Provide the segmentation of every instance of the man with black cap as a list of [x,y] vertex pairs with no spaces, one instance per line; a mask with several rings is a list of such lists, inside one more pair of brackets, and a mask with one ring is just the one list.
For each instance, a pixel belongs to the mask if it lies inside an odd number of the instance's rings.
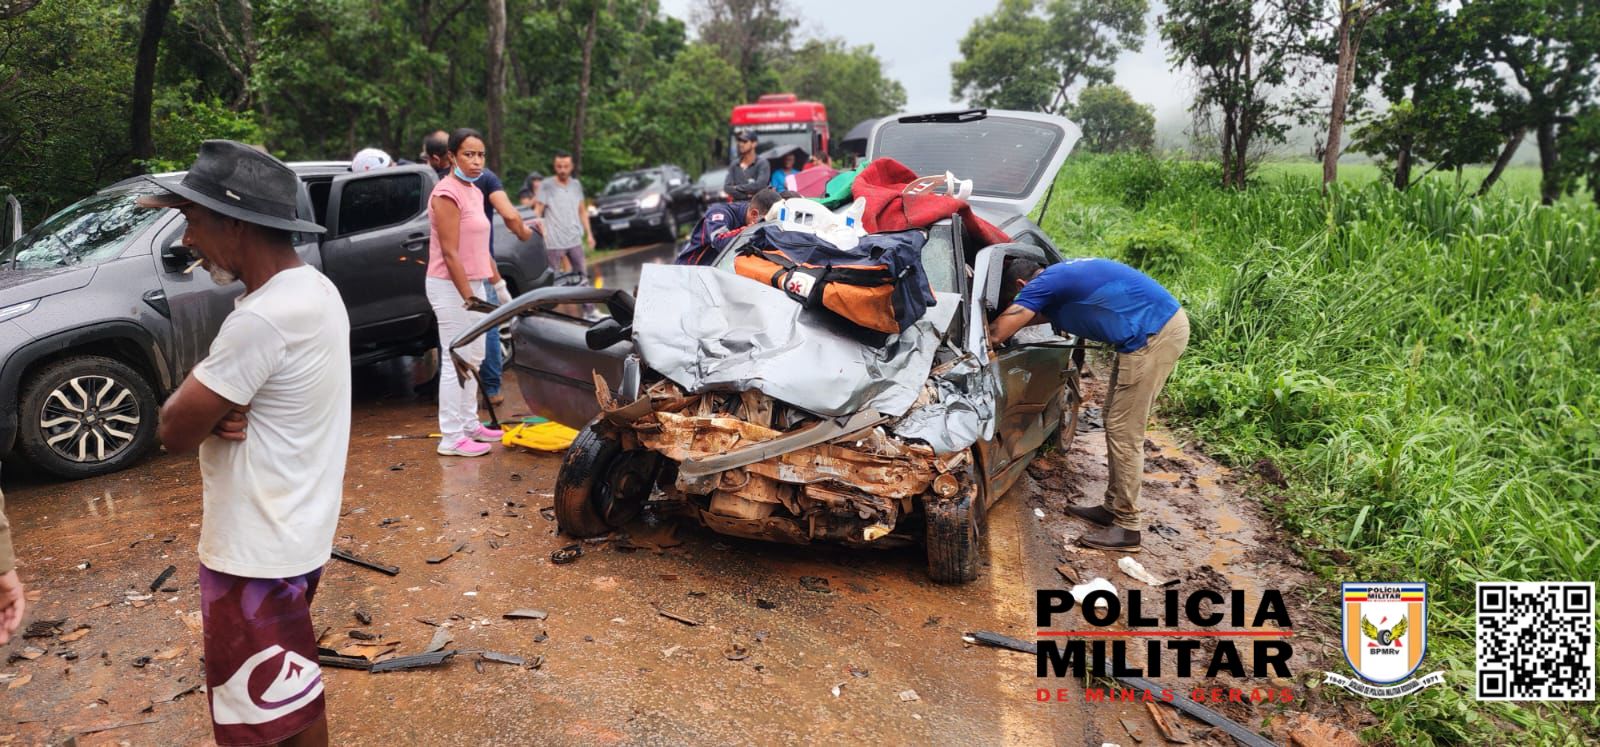
[[296,255],[291,232],[323,233],[321,225],[297,217],[299,179],[283,162],[241,143],[216,140],[203,143],[196,161],[182,177],[146,177],[160,190],[139,200],[142,206],[180,209],[187,224],[182,240],[219,285],[242,280],[245,290],[222,325],[208,352],[161,409],[158,434],[166,449],[177,454],[198,449],[203,488],[203,515],[198,549],[206,683],[216,741],[219,745],[328,744],[322,679],[310,609],[338,521],[349,438],[351,384],[348,315],[335,285]]
[[748,201],[763,189],[767,188],[771,179],[770,166],[766,160],[757,157],[758,138],[752,129],[741,129],[736,136],[738,157],[729,165],[723,189],[733,201]]

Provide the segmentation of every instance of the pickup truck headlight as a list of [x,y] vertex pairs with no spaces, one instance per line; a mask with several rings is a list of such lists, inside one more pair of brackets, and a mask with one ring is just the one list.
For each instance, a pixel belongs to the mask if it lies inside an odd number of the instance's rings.
[[640,208],[644,210],[652,210],[658,208],[662,202],[662,196],[658,193],[652,193],[640,199],[639,204]]
[[26,302],[12,305],[0,309],[0,322],[6,321],[17,317],[27,313],[34,309],[38,303],[38,299],[34,299]]

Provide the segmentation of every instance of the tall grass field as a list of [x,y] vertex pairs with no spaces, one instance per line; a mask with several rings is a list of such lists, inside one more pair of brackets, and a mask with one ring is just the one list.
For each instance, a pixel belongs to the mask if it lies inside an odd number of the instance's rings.
[[1272,502],[1334,594],[1340,581],[1425,581],[1431,584],[1428,652],[1419,673],[1447,670],[1448,684],[1391,701],[1359,699],[1382,719],[1364,738],[1393,744],[1593,744],[1600,740],[1600,707],[1593,703],[1487,703],[1474,700],[1474,582],[1600,580],[1600,215],[1585,198],[1547,207],[1536,205],[1537,171],[1517,169],[1490,196],[1473,198],[1479,180],[1434,174],[1404,193],[1394,190],[1371,169],[1357,169],[1325,198],[1308,166],[1267,166],[1247,191],[1223,191],[1214,165],[1129,156],[1069,159],[1041,222],[1069,256],[1112,256],[1148,272],[1174,292],[1189,310],[1194,336],[1163,397],[1166,421],[1194,433],[1215,455],[1239,465],[1270,458],[1287,474],[1291,488],[1271,492]]

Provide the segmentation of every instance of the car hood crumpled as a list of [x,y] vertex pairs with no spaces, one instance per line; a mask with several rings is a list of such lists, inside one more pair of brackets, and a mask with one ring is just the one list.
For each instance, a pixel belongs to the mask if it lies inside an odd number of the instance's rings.
[[784,403],[824,416],[842,416],[870,407],[889,417],[901,417],[913,406],[927,381],[937,348],[952,321],[961,299],[953,294],[936,294],[938,301],[909,329],[879,348],[849,338],[823,319],[823,312],[804,309],[784,292],[728,272],[707,267],[648,265],[642,268],[637,299],[640,312],[634,321],[634,340],[646,365],[688,391],[759,391]]

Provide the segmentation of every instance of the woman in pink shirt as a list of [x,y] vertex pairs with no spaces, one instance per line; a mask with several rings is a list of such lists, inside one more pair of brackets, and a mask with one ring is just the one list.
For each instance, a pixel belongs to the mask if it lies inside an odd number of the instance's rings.
[[[457,336],[484,316],[467,308],[472,300],[488,297],[486,289],[501,280],[489,250],[490,222],[484,211],[484,197],[474,183],[483,173],[486,150],[481,134],[465,127],[450,134],[448,145],[453,168],[434,188],[429,199],[431,234],[428,266],[425,283],[426,293],[437,319],[441,344],[438,407],[441,438],[437,451],[440,455],[474,457],[489,454],[490,444],[501,440],[503,432],[483,426],[478,419],[476,379],[460,382],[446,351]],[[462,357],[474,368],[480,365],[486,352],[484,337],[460,350]]]

